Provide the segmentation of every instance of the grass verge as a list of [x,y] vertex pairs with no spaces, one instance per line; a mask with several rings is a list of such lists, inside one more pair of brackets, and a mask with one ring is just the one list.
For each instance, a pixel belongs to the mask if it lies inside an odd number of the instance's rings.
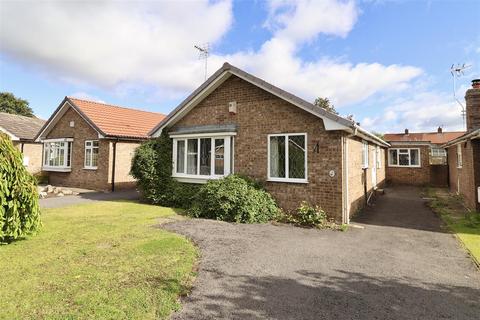
[[464,206],[461,197],[450,194],[445,189],[429,188],[426,191],[426,196],[432,199],[430,202],[430,206],[443,220],[453,233],[454,232],[463,244],[474,260],[478,267],[480,267],[480,213],[467,211]]
[[37,235],[0,247],[0,268],[2,272],[0,291],[0,319],[163,319],[180,307],[178,297],[187,293],[194,275],[193,269],[197,256],[196,248],[184,237],[156,228],[159,218],[175,215],[173,209],[130,202],[98,202],[100,203],[43,210],[43,228]]

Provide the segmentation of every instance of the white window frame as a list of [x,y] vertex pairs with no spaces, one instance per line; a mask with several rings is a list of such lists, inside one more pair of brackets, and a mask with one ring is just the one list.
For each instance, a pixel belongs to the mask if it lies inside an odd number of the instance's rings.
[[[447,153],[445,149],[444,148],[432,147],[430,149],[430,155],[433,157],[446,157],[447,155]],[[439,152],[440,151],[442,152]]]
[[369,145],[367,141],[363,140],[362,143],[362,168],[365,169],[369,167]]
[[[420,148],[389,148],[388,151],[388,166],[390,167],[411,168],[420,168],[421,166],[421,153]],[[400,160],[399,162],[400,154],[400,150],[408,150],[409,160],[409,164],[407,165],[400,165]],[[411,156],[411,150],[417,150],[418,152],[418,165],[412,165],[411,162],[412,157]],[[397,150],[397,164],[392,164],[391,154],[390,150]],[[402,152],[402,154],[407,154],[404,152]]]
[[461,143],[459,144],[457,144],[457,149],[456,153],[457,159],[457,168],[461,168],[463,167],[463,163],[462,150]]
[[[98,155],[97,156],[97,166],[93,166],[91,165],[87,166],[87,150],[91,150],[90,155],[90,162],[92,165],[93,159],[93,150],[97,148],[98,152],[99,155],[99,140],[85,140],[84,147],[84,169],[92,170],[96,170],[98,167]],[[98,145],[96,147],[92,144],[97,141]],[[90,146],[87,146],[87,143],[90,143]]]
[[[213,133],[209,134],[185,135],[177,135],[171,136],[173,139],[173,146],[172,159],[173,163],[172,172],[172,177],[173,177],[180,181],[187,182],[202,183],[212,179],[219,179],[233,173],[233,163],[232,159],[234,156],[232,150],[235,133]],[[210,175],[200,175],[200,139],[211,139],[210,171]],[[188,141],[190,139],[197,139],[197,163],[196,174],[186,174],[187,169]],[[215,155],[214,153],[215,139],[224,139],[224,173],[220,175],[215,174]],[[184,164],[183,173],[177,173],[177,146],[179,141],[184,141],[185,150],[184,153]]]
[[[62,138],[58,139],[48,139],[42,140],[43,144],[42,157],[42,171],[50,171],[67,172],[71,171],[72,155],[73,151],[73,139],[69,138]],[[50,144],[53,143],[57,143],[64,142],[63,151],[63,161],[64,165],[58,166],[46,164],[47,159],[46,156],[46,149],[50,150]],[[70,155],[68,154],[69,146],[70,144]],[[70,157],[70,162],[68,165],[68,157]],[[49,156],[51,151],[48,151]]]
[[[267,181],[277,182],[300,183],[308,183],[308,140],[307,133],[282,133],[280,134],[268,134],[267,137]],[[289,178],[289,149],[288,144],[289,140],[289,136],[300,136],[303,135],[305,140],[305,162],[304,166],[305,170],[305,175],[304,173],[305,178],[301,179],[297,178]],[[278,136],[285,137],[285,178],[273,177],[270,176],[270,155],[271,157],[270,148],[270,138],[273,137],[280,137]]]

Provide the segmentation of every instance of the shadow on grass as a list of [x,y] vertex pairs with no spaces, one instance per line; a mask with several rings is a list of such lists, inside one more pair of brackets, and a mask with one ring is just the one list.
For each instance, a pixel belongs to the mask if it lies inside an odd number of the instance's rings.
[[402,279],[391,277],[371,277],[361,273],[336,270],[336,277],[328,275],[300,270],[291,277],[244,275],[228,275],[209,270],[209,277],[222,279],[222,283],[228,283],[228,288],[212,287],[212,292],[196,299],[190,297],[185,300],[184,311],[174,315],[173,319],[292,319],[476,319],[480,313],[479,287],[450,286],[421,282],[415,279]]

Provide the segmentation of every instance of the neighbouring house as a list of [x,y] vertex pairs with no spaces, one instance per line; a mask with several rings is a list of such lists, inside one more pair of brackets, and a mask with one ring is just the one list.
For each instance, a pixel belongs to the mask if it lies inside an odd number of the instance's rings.
[[156,138],[165,130],[173,140],[173,176],[179,181],[189,183],[204,183],[210,179],[216,179],[232,173],[244,174],[264,182],[266,188],[284,210],[294,210],[304,200],[322,207],[332,217],[345,223],[362,207],[375,188],[383,184],[385,179],[385,150],[389,144],[358,126],[355,122],[331,113],[235,67],[226,63],[188,97],[149,133]]
[[441,146],[448,149],[450,186],[450,190],[462,195],[467,207],[480,212],[480,79],[476,79],[472,81],[472,88],[468,89],[465,96],[466,104],[466,112],[467,132],[463,135]]
[[443,187],[448,187],[448,169],[447,150],[441,146],[454,138],[458,138],[466,132],[444,132],[440,126],[436,132],[416,133],[412,133],[407,129],[402,133],[392,133],[384,135],[384,139],[392,146],[388,149],[386,163],[387,161],[386,176],[387,183],[396,184],[419,185],[427,185]]
[[11,139],[13,143],[23,154],[23,162],[29,172],[34,174],[41,171],[42,161],[42,143],[35,142],[35,138],[41,127],[45,124],[45,120],[34,117],[29,117],[6,113],[0,112],[0,131],[6,133]]
[[129,188],[135,186],[135,180],[130,175],[131,160],[135,150],[139,144],[148,139],[148,132],[165,117],[163,114],[143,111],[68,97],[65,97],[58,107],[38,133],[36,140],[43,143],[43,157],[42,170],[48,172],[50,184],[55,185],[84,188],[106,191],[113,191],[118,188]]

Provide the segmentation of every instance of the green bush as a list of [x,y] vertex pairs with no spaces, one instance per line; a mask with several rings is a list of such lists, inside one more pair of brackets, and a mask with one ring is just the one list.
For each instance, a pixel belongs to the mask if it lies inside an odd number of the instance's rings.
[[192,208],[188,210],[189,214],[195,217],[213,219],[231,222],[244,223],[263,223],[272,220],[276,218],[279,210],[274,200],[266,191],[256,188],[251,179],[250,181],[236,175],[231,175],[221,179],[209,181],[201,187],[196,196]]
[[152,203],[164,206],[174,207],[187,209],[191,206],[193,198],[199,188],[198,185],[179,183],[171,177],[172,169],[172,141],[164,131],[160,137],[146,142],[136,149],[132,162],[131,173],[136,180],[145,200]]
[[298,208],[295,214],[286,214],[285,220],[289,223],[302,226],[309,227],[314,227],[318,226],[323,225],[327,222],[327,216],[325,212],[321,207],[317,206],[313,207],[307,203],[308,202],[303,201]]
[[40,224],[40,213],[38,201],[38,192],[35,179],[26,169],[23,164],[21,151],[14,147],[10,139],[7,135],[0,133],[0,242],[10,242],[18,238],[31,233],[37,230]]

